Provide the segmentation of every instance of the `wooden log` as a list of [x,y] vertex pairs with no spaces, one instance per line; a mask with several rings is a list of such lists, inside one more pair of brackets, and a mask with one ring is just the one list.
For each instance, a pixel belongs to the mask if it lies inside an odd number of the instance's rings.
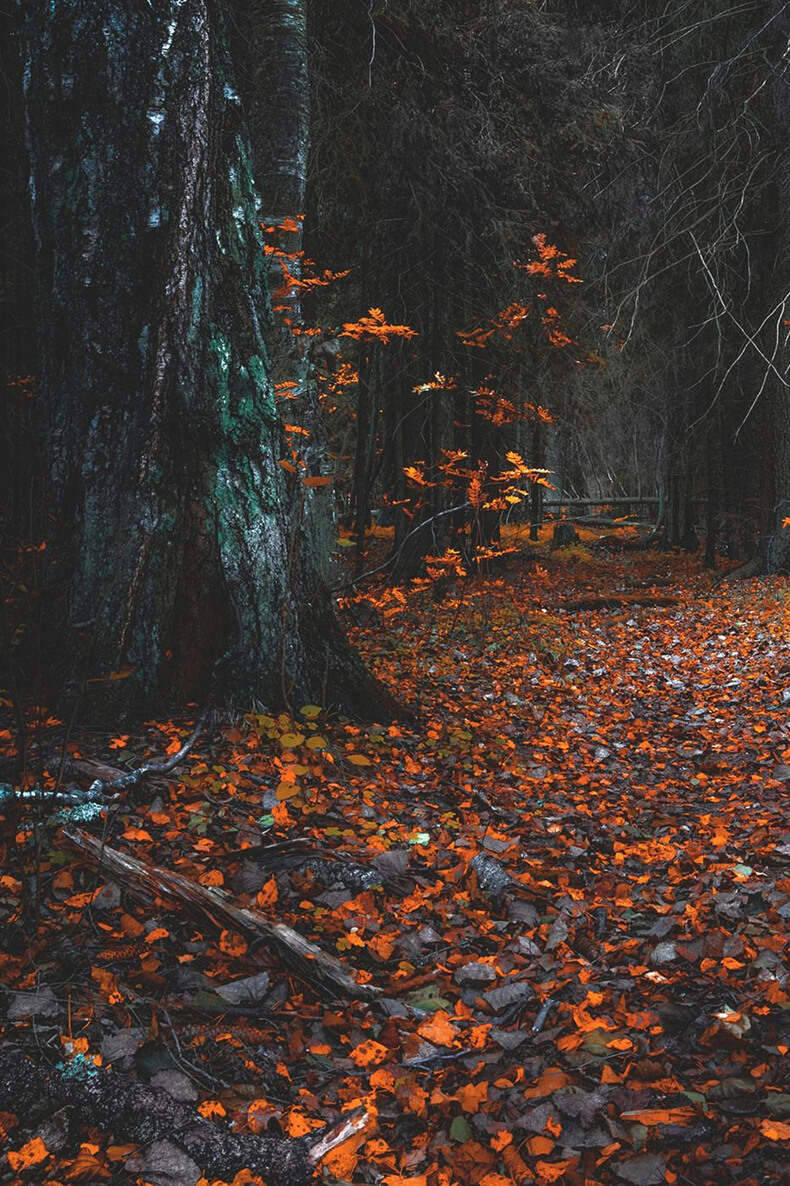
[[575,611],[630,607],[665,607],[681,605],[681,599],[672,595],[643,593],[633,594],[613,594],[591,594],[572,601],[561,602],[558,607],[571,612]]
[[372,1000],[382,991],[374,986],[359,983],[350,969],[334,956],[326,952],[285,924],[272,922],[257,911],[236,905],[224,892],[198,884],[181,875],[154,865],[146,865],[134,858],[103,844],[90,835],[75,828],[64,828],[63,838],[84,858],[130,891],[169,899],[194,910],[218,923],[267,941],[301,978],[309,983],[322,983],[344,998]]
[[200,1172],[230,1180],[243,1168],[263,1177],[269,1186],[306,1186],[313,1178],[314,1167],[334,1148],[363,1131],[371,1122],[370,1116],[362,1109],[306,1139],[290,1140],[264,1135],[239,1134],[208,1121],[188,1105],[178,1102],[163,1089],[150,1086],[109,1069],[100,1069],[80,1058],[53,1068],[41,1067],[16,1046],[0,1046],[0,1109],[18,1114],[27,1126],[65,1107],[74,1111],[80,1123],[96,1126],[119,1141],[137,1144],[143,1153],[159,1141],[186,1154]]
[[186,1154],[204,1173],[231,1179],[239,1171],[246,1168],[263,1177],[269,1186],[305,1186],[312,1178],[312,1161],[305,1141],[235,1133],[209,1122],[192,1108],[176,1100],[162,1089],[150,1086],[111,1070],[99,1069],[80,1059],[51,1069],[38,1066],[16,1047],[0,1048],[0,1109],[17,1113],[27,1124],[65,1107],[73,1109],[81,1123],[92,1125],[112,1134],[116,1140],[148,1147],[161,1140]]

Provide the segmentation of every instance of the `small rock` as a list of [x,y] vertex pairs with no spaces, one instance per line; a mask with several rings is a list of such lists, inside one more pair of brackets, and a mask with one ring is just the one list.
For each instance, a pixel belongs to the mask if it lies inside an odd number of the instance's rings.
[[143,1152],[127,1159],[125,1168],[133,1174],[138,1175],[154,1186],[195,1186],[201,1176],[201,1169],[188,1155],[172,1143],[166,1140],[152,1142]]

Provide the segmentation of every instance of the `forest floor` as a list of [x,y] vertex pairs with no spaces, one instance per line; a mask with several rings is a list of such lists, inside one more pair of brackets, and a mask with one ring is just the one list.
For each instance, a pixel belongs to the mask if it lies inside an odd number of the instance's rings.
[[[342,961],[374,999],[342,999],[289,969],[270,947],[162,899],[143,900],[76,859],[54,821],[17,820],[27,866],[0,876],[0,918],[7,936],[0,962],[0,1015],[5,1035],[40,1060],[91,1059],[170,1090],[220,1126],[300,1137],[364,1106],[368,1126],[323,1160],[325,1180],[395,1186],[508,1186],[519,1181],[568,1185],[790,1182],[790,584],[781,578],[712,586],[700,561],[650,552],[605,556],[589,545],[541,557],[515,557],[496,576],[355,595],[345,606],[352,638],[387,684],[421,713],[417,724],[361,725],[308,705],[278,716],[261,710],[207,734],[177,772],[82,827],[112,846],[288,924]],[[0,1114],[10,1150],[0,1162],[0,1181],[180,1182],[163,1176],[148,1153],[97,1129],[37,1128],[8,1110]],[[167,721],[133,736],[82,736],[69,744],[70,758],[91,757],[126,769],[180,745],[190,723]],[[50,720],[36,734],[43,754],[61,726]]]

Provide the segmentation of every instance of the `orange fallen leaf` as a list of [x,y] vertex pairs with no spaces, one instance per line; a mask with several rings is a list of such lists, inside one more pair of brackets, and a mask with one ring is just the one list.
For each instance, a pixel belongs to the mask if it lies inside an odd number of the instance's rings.
[[387,1047],[372,1039],[368,1039],[359,1044],[351,1051],[349,1056],[356,1066],[361,1067],[375,1066],[384,1061],[390,1053]]
[[145,829],[133,826],[128,826],[122,834],[124,839],[141,842],[152,842],[153,838],[149,832]]
[[214,1117],[222,1117],[226,1115],[226,1110],[223,1104],[217,1100],[206,1100],[198,1105],[197,1112],[206,1119],[210,1119]]
[[526,1089],[523,1094],[525,1099],[537,1099],[547,1096],[560,1089],[569,1085],[571,1081],[569,1076],[558,1067],[548,1067],[542,1073],[534,1085]]
[[272,875],[257,894],[256,900],[258,907],[262,909],[267,909],[276,903],[278,899],[278,892],[276,878]]
[[219,941],[219,945],[224,954],[234,958],[240,958],[247,952],[249,945],[246,939],[236,931],[223,930],[220,935]]
[[475,1114],[479,1111],[481,1103],[487,1100],[488,1096],[488,1082],[484,1080],[477,1084],[467,1084],[460,1088],[455,1094],[454,1098],[458,1100],[463,1110],[471,1114]]
[[25,1144],[18,1151],[9,1150],[6,1155],[10,1168],[16,1172],[20,1172],[40,1163],[50,1156],[48,1149],[40,1137],[35,1137]]
[[201,885],[208,887],[216,887],[224,885],[224,874],[219,870],[208,870],[198,876],[198,880]]
[[458,1033],[457,1028],[450,1022],[448,1014],[440,1009],[430,1019],[421,1023],[418,1027],[418,1033],[427,1040],[435,1044],[450,1047],[455,1044]]
[[570,1158],[561,1162],[551,1163],[543,1161],[538,1161],[535,1166],[539,1182],[544,1183],[551,1183],[559,1181],[567,1172],[571,1168],[576,1164],[577,1158]]
[[764,1136],[773,1141],[790,1141],[790,1124],[779,1121],[763,1119],[760,1124],[760,1130]]
[[155,943],[162,939],[169,937],[170,933],[169,930],[163,927],[158,927],[146,934],[145,943],[150,945]]
[[670,1109],[638,1109],[621,1113],[621,1119],[640,1123],[648,1127],[663,1124],[672,1124],[686,1126],[692,1124],[697,1115],[696,1110],[692,1107],[681,1107]]

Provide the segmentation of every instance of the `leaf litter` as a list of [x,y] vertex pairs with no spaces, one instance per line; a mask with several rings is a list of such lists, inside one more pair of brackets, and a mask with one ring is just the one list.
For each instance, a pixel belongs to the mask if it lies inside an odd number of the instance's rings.
[[[364,1107],[370,1123],[323,1160],[325,1180],[405,1186],[505,1186],[510,1183],[784,1182],[790,1149],[790,850],[787,771],[790,767],[790,593],[780,577],[715,589],[696,561],[645,553],[608,559],[571,554],[437,589],[428,583],[358,594],[345,605],[352,638],[384,681],[421,712],[418,724],[360,725],[313,704],[290,713],[252,712],[206,736],[175,774],[84,825],[104,843],[288,926],[345,964],[355,980],[380,995],[341,1000],[288,965],[271,946],[154,895],[146,901],[77,860],[56,826],[45,828],[32,811],[15,822],[21,863],[0,878],[4,934],[0,1007],[6,1038],[48,1057],[108,1066],[198,1102],[201,1115],[244,1132],[304,1136]],[[0,1113],[8,1147],[4,1181],[143,1180],[155,1163],[94,1129],[79,1133]],[[70,757],[133,766],[164,749],[175,753],[191,722],[150,722],[146,734],[69,743]],[[634,592],[661,592],[669,604],[642,606],[627,601]]]

